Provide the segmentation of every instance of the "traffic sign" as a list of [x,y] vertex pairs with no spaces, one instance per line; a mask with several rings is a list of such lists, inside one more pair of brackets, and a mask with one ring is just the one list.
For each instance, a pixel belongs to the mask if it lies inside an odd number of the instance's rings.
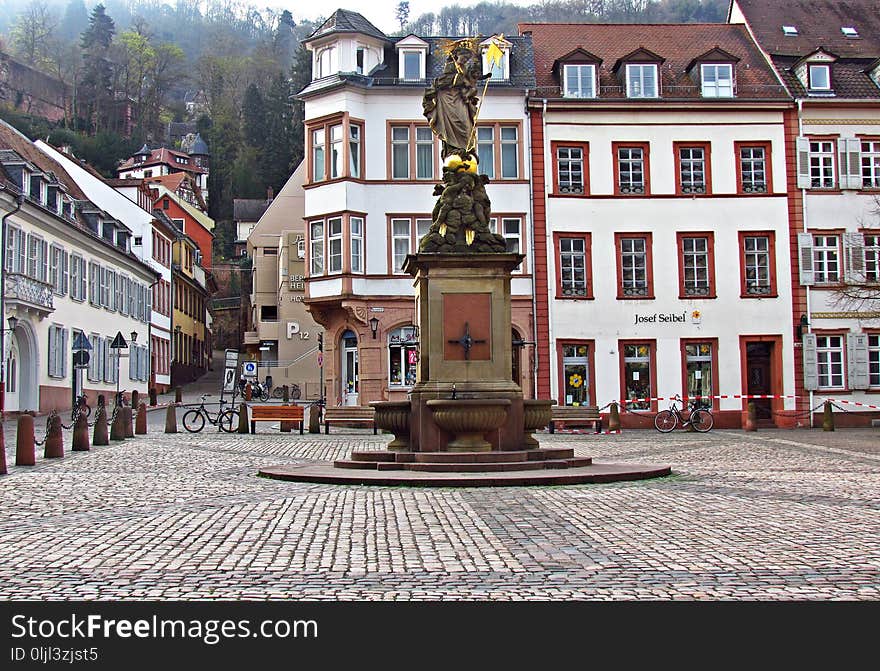
[[120,330],[116,335],[114,339],[109,347],[112,349],[124,349],[129,347]]
[[247,361],[242,364],[242,373],[243,377],[250,378],[257,378],[257,361]]
[[87,367],[90,361],[90,355],[88,351],[81,350],[74,352],[73,358],[74,366],[77,367]]
[[76,336],[73,342],[72,349],[75,350],[79,350],[83,351],[92,349],[92,346],[88,340],[83,332],[79,332]]
[[323,352],[318,352],[317,359],[317,363],[319,367],[323,367],[323,360],[324,362]]

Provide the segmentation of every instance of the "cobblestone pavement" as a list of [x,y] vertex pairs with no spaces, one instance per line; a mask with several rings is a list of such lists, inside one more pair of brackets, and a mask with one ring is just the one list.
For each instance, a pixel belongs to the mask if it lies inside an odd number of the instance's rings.
[[333,435],[278,434],[267,422],[256,436],[157,433],[53,461],[39,458],[35,467],[14,467],[14,443],[7,434],[10,474],[0,479],[0,599],[105,599],[512,600],[746,599],[877,600],[880,593],[880,430],[719,432],[702,434],[632,431],[616,436],[538,434],[542,446],[575,446],[577,454],[605,461],[673,464],[673,476],[652,481],[539,488],[436,489],[317,485],[275,481],[254,476],[259,466],[341,458],[353,449],[380,448],[390,437],[357,430]]

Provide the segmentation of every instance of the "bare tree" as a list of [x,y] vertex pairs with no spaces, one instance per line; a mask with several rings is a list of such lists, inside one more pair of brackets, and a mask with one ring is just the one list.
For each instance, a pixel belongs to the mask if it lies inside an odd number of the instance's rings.
[[874,194],[873,202],[868,211],[868,216],[859,219],[861,233],[846,234],[852,236],[852,242],[844,248],[847,255],[846,264],[850,271],[843,279],[842,283],[833,292],[833,302],[841,311],[876,314],[880,314],[880,247],[880,196]]
[[51,56],[49,47],[58,24],[58,18],[43,0],[32,0],[18,16],[12,28],[11,35],[12,45],[15,51],[15,55],[28,65],[35,66],[46,65],[51,60]]

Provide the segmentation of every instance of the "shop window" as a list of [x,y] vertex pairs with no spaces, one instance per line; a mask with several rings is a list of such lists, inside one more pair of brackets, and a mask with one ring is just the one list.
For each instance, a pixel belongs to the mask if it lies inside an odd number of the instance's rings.
[[685,392],[690,400],[699,399],[701,404],[711,406],[713,402],[714,391],[715,349],[714,342],[695,342],[684,345],[685,363]]
[[652,410],[652,395],[653,377],[652,372],[654,365],[653,359],[654,347],[652,343],[643,343],[622,344],[621,349],[623,364],[623,393],[626,410]]
[[418,360],[418,340],[416,326],[405,326],[394,330],[388,336],[389,386],[393,388],[410,387],[416,383],[416,371]]
[[577,406],[590,405],[591,399],[591,383],[590,372],[592,368],[590,360],[591,346],[587,344],[562,344],[561,349],[561,366],[563,398],[563,406]]

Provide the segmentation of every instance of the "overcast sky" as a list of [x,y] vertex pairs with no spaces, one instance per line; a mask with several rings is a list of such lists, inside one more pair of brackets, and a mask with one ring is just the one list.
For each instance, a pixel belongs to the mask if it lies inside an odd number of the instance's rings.
[[[399,24],[396,19],[396,10],[399,0],[324,0],[314,5],[310,3],[297,3],[293,7],[291,3],[281,0],[270,0],[269,4],[289,9],[295,19],[316,19],[319,15],[328,16],[337,9],[344,9],[358,12],[386,34],[399,30]],[[414,19],[420,15],[429,12],[438,13],[445,6],[458,5],[463,7],[476,5],[482,0],[409,0],[410,10],[410,19]],[[508,2],[525,6],[532,4],[533,0],[508,0]],[[313,13],[308,9],[311,5],[317,8]]]

